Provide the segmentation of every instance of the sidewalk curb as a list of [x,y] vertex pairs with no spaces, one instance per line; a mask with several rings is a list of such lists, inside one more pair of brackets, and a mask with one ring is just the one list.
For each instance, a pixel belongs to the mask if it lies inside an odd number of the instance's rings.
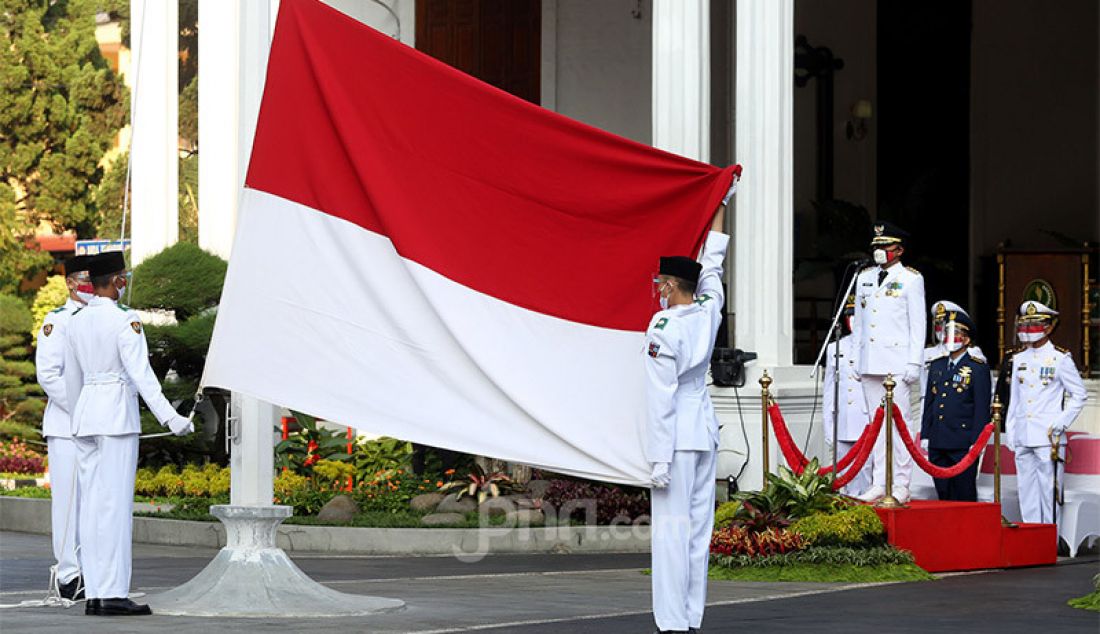
[[[371,528],[328,526],[282,525],[278,528],[278,545],[288,552],[357,553],[380,555],[468,555],[518,553],[595,553],[650,552],[650,527],[617,526],[581,527],[453,528]],[[226,545],[225,531],[221,523],[133,517],[133,541],[137,543],[220,548]],[[50,500],[0,496],[0,530],[42,534],[50,534]]]

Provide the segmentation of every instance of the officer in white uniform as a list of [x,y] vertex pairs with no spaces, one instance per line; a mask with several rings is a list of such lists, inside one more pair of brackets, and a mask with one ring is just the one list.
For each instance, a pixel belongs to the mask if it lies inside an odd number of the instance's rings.
[[[926,347],[924,353],[924,364],[921,369],[920,386],[920,405],[918,411],[924,412],[924,396],[927,389],[928,375],[930,364],[937,359],[947,357],[950,353],[945,344],[945,331],[948,313],[953,312],[968,319],[971,318],[966,310],[957,304],[948,300],[941,300],[934,303],[930,309],[930,314],[932,318],[934,343]],[[988,360],[978,345],[970,345],[967,349],[967,356],[984,363]]]
[[705,604],[710,545],[714,514],[716,456],[719,428],[707,387],[706,376],[722,316],[724,297],[722,267],[730,237],[722,232],[726,205],[736,189],[736,179],[716,214],[702,254],[702,264],[684,256],[661,257],[659,277],[655,281],[664,309],[655,314],[647,330],[645,348],[649,421],[645,456],[653,464],[651,501],[652,521],[652,600],[656,624],[660,632],[684,632],[701,626]]
[[[876,266],[866,268],[857,276],[856,289],[857,302],[853,322],[853,331],[858,338],[861,381],[868,410],[873,413],[882,403],[885,393],[884,382],[888,374],[895,378],[894,400],[908,426],[912,427],[910,391],[919,381],[922,366],[926,323],[924,283],[921,274],[914,269],[902,265],[900,260],[908,234],[890,223],[884,222],[874,225],[874,236],[871,243]],[[912,459],[895,428],[893,496],[903,503],[908,501]],[[885,483],[886,467],[885,434],[880,432],[873,453],[872,486],[859,497],[871,501],[886,496]]]
[[78,451],[79,474],[81,559],[87,595],[86,615],[130,615],[151,614],[149,608],[128,599],[131,576],[131,538],[133,497],[140,429],[139,394],[157,419],[180,436],[192,431],[190,420],[179,415],[161,392],[160,385],[149,364],[148,349],[138,313],[116,303],[127,280],[122,253],[112,252],[93,256],[87,264],[95,295],[68,323],[68,351],[65,364],[67,402],[72,404],[71,424]]
[[[1062,438],[1062,456],[1064,460],[1064,434],[1084,407],[1087,392],[1069,351],[1051,344],[1050,335],[1055,326],[1058,312],[1036,301],[1025,301],[1020,307],[1017,322],[1017,338],[1024,345],[1011,356],[1010,395],[1006,417],[1006,434],[1009,446],[1014,450],[1017,470],[1017,484],[1022,521],[1028,523],[1054,523],[1053,492],[1054,464],[1051,459],[1051,435]],[[1062,463],[1058,463],[1059,484],[1063,482]]]
[[[851,329],[855,305],[855,295],[850,295],[846,303],[841,322],[843,336],[837,341],[830,344],[825,355],[826,365],[825,370],[823,408],[824,433],[827,448],[832,445],[834,428],[834,402],[836,411],[837,459],[842,459],[852,448],[869,423],[869,416],[860,380],[857,345]],[[870,464],[865,464],[859,473],[842,489],[845,494],[856,496],[870,486]],[[837,350],[839,344],[839,372],[837,372]]]
[[76,256],[64,262],[65,280],[70,295],[65,304],[46,315],[38,334],[35,361],[37,380],[49,399],[43,417],[42,434],[47,440],[50,471],[52,542],[56,565],[56,580],[59,596],[71,600],[80,600],[84,595],[77,552],[78,538],[77,451],[70,430],[70,408],[66,398],[64,375],[67,340],[66,328],[72,315],[92,298],[92,290],[87,270],[87,256]]

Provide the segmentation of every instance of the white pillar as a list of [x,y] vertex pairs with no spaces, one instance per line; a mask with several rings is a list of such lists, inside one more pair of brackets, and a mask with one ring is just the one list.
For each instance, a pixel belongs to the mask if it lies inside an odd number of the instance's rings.
[[199,0],[199,47],[200,62],[198,107],[199,161],[198,171],[199,187],[199,217],[198,230],[200,247],[228,260],[235,230],[240,181],[238,150],[238,89],[240,40],[239,3],[234,0]]
[[269,403],[235,392],[232,397],[231,442],[230,460],[231,476],[231,505],[264,507],[273,505],[274,441],[275,426],[279,420],[279,408]]
[[131,233],[132,264],[137,264],[176,242],[178,238],[178,10],[176,2],[131,0],[131,38],[133,67],[136,71],[131,94],[132,129],[132,165]]
[[709,160],[710,96],[709,0],[654,0],[653,7],[652,143],[655,147],[704,162]]
[[[253,0],[199,0],[200,39],[199,112],[199,239],[201,247],[226,259],[230,256],[236,227],[238,199],[245,177],[266,74],[267,61],[278,8],[278,1],[264,2]],[[200,60],[210,60],[204,66]]]
[[734,228],[734,272],[733,304],[736,347],[759,354],[758,367],[790,366],[793,360],[793,246],[792,159],[793,52],[794,46],[793,0],[738,0],[736,23],[736,160],[745,166],[745,175],[735,199]]

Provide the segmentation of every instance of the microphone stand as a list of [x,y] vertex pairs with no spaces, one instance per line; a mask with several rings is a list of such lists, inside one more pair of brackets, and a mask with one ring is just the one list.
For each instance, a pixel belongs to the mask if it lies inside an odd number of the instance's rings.
[[814,364],[814,368],[810,375],[811,378],[816,378],[822,361],[827,351],[829,345],[835,338],[836,344],[834,351],[833,378],[834,396],[832,410],[833,441],[831,451],[834,478],[837,477],[836,466],[838,462],[837,451],[838,444],[839,392],[839,340],[839,318],[843,312],[847,297],[850,296],[858,275],[859,268],[867,262],[864,260],[858,260],[849,263],[845,270],[845,277],[853,267],[857,272],[851,276],[845,292],[837,298],[836,309],[825,339]]

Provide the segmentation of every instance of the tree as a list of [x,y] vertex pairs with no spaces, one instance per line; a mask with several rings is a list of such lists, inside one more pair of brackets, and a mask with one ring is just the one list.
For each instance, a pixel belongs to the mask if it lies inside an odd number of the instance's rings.
[[127,117],[127,95],[118,76],[110,69],[95,40],[95,16],[103,3],[99,0],[76,0],[49,2],[38,0],[0,0],[0,81],[8,88],[0,95],[0,181],[9,184],[15,195],[15,207],[30,228],[46,221],[58,231],[75,229],[80,236],[93,234],[98,216],[93,191],[104,175],[100,163]]
[[45,409],[42,389],[37,385],[34,364],[30,359],[29,333],[33,320],[30,308],[19,298],[9,295],[0,295],[0,435],[16,435],[22,437],[33,437],[37,435],[35,428]]
[[16,197],[13,190],[8,184],[0,183],[0,294],[16,295],[19,291],[21,282],[34,273],[46,269],[53,261],[48,253],[33,249],[26,246],[33,238],[33,228],[20,218],[16,212]]

